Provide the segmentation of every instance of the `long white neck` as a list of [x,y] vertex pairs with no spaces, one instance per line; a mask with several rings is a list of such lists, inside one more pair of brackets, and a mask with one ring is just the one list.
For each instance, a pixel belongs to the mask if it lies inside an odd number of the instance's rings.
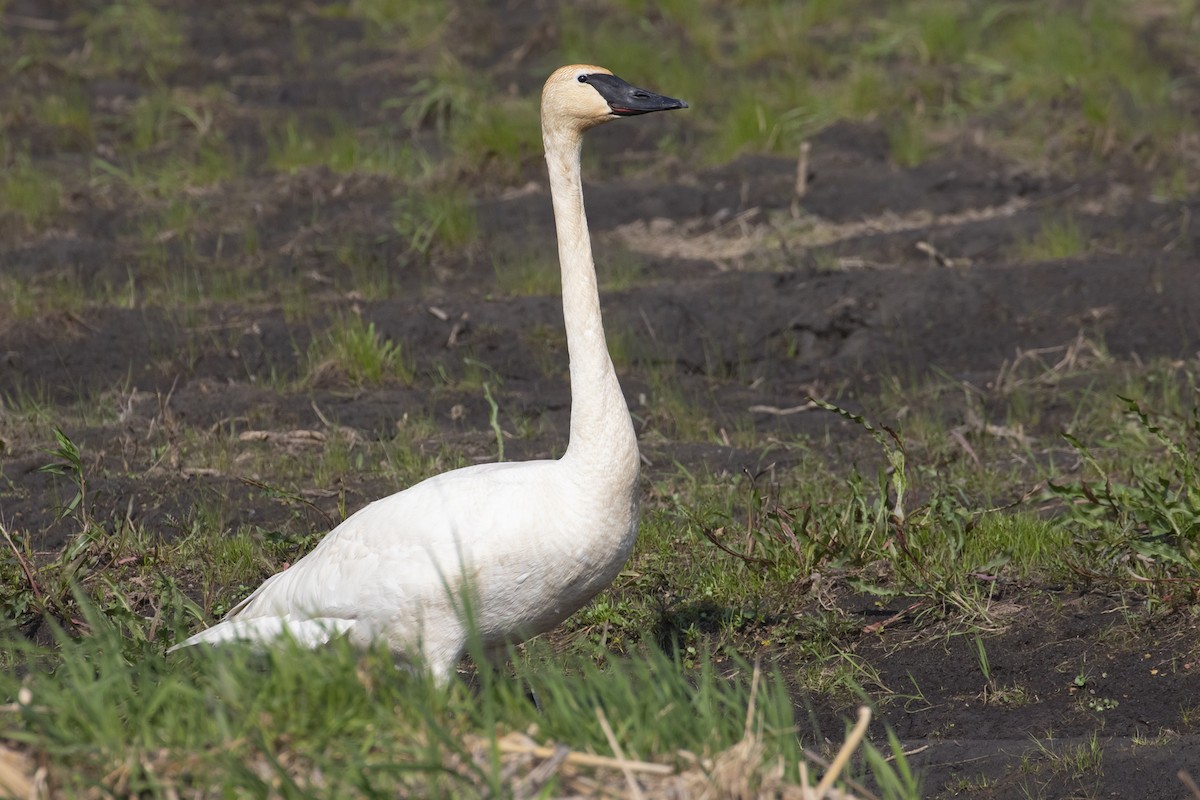
[[569,356],[572,403],[569,442],[564,460],[601,474],[611,486],[636,482],[639,464],[636,438],[628,410],[607,347],[602,321],[598,288],[582,194],[580,155],[582,136],[579,132],[543,130],[543,134],[557,234],[561,270],[564,317]]

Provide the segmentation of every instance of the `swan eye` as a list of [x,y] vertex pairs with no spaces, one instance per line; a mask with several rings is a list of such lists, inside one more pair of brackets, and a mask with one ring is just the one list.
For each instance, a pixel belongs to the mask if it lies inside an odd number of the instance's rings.
[[585,74],[580,74],[577,79],[579,83],[588,83],[588,76]]

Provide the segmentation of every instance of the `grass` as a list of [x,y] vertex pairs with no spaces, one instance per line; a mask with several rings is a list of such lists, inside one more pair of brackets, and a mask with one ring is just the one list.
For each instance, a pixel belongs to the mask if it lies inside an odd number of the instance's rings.
[[165,78],[168,72],[179,64],[184,42],[178,19],[147,0],[127,0],[106,6],[101,10],[88,14],[84,30],[85,39],[92,45],[89,55],[87,69],[94,70],[102,75],[120,75],[157,81]]
[[[830,467],[826,447],[790,442],[789,467],[756,475],[667,471],[649,491],[637,550],[619,581],[568,623],[558,652],[536,644],[517,657],[517,673],[556,709],[536,717],[516,682],[480,676],[488,700],[457,684],[446,697],[392,668],[382,654],[280,652],[259,661],[240,654],[163,659],[162,648],[188,628],[219,614],[266,575],[313,545],[324,524],[314,523],[301,491],[358,475],[403,484],[456,464],[453,456],[423,457],[419,444],[435,432],[430,420],[408,420],[390,443],[358,443],[333,436],[318,450],[286,450],[228,439],[214,450],[210,436],[172,440],[187,467],[270,474],[277,488],[262,489],[294,511],[282,525],[245,523],[237,501],[218,493],[165,530],[102,514],[92,500],[95,457],[62,433],[44,458],[58,475],[64,524],[76,527],[63,551],[48,562],[33,551],[23,530],[6,528],[20,556],[0,560],[0,597],[9,619],[30,621],[42,613],[86,625],[87,637],[63,636],[51,653],[22,644],[10,656],[37,668],[3,686],[4,697],[29,692],[12,713],[9,739],[41,752],[68,790],[96,781],[122,792],[199,780],[224,790],[250,791],[264,781],[292,781],[299,796],[322,796],[356,786],[409,791],[487,792],[503,777],[495,755],[461,771],[464,747],[494,753],[494,739],[538,722],[537,740],[567,741],[572,748],[607,747],[589,723],[592,706],[603,707],[624,747],[645,757],[669,758],[679,748],[712,753],[737,741],[748,701],[744,683],[714,677],[747,670],[732,654],[787,645],[796,665],[782,678],[820,696],[849,702],[866,691],[885,701],[902,698],[851,646],[863,623],[839,610],[806,608],[803,587],[813,574],[837,574],[859,593],[918,604],[929,619],[982,634],[991,629],[992,582],[1072,581],[1080,566],[1101,582],[1138,571],[1134,590],[1158,604],[1188,602],[1175,580],[1200,568],[1196,550],[1195,455],[1200,433],[1186,371],[1155,366],[1142,400],[1113,403],[1092,391],[1079,415],[1105,446],[1066,442],[1090,470],[1076,482],[1055,480],[1049,507],[987,510],[952,478],[942,452],[909,446],[903,420],[895,429],[831,405],[829,417],[857,431],[865,446],[850,473]],[[1036,701],[1027,687],[996,682],[982,637],[975,640],[988,702],[1015,709]],[[370,324],[349,316],[332,330],[349,330],[373,354],[389,349]],[[791,704],[785,691],[774,712],[761,705],[765,732],[791,729]],[[13,402],[6,413],[47,424],[42,401]],[[1085,749],[1038,762],[1056,772],[1096,757]],[[767,749],[795,765],[795,739],[771,732]],[[701,707],[698,728],[681,727],[668,707]],[[85,676],[97,697],[65,710]],[[917,429],[932,439],[936,420],[923,419]],[[920,385],[901,389],[914,403],[925,389]],[[404,763],[432,769],[386,769],[380,765]],[[37,435],[9,424],[9,437]],[[644,686],[662,694],[648,703]],[[34,565],[32,583],[21,564]]]
[[[387,654],[376,651],[361,655],[341,646],[319,655],[286,647],[257,659],[231,649],[218,657],[204,650],[164,658],[161,641],[174,633],[164,625],[155,638],[135,640],[94,609],[87,614],[90,635],[77,641],[60,632],[55,653],[23,648],[22,661],[55,664],[54,674],[34,670],[22,680],[5,671],[0,695],[19,699],[5,713],[9,740],[35,746],[49,760],[56,788],[69,796],[98,788],[119,793],[166,794],[199,783],[225,793],[281,792],[308,797],[409,793],[425,796],[494,796],[514,791],[527,770],[513,770],[501,747],[517,732],[534,731],[537,742],[563,742],[575,749],[610,754],[614,744],[630,755],[661,757],[685,750],[708,759],[740,743],[754,743],[740,764],[752,786],[768,779],[760,766],[781,761],[784,781],[795,782],[801,755],[792,727],[792,708],[781,680],[769,674],[751,690],[748,667],[741,665],[743,680],[722,680],[711,662],[700,663],[691,682],[685,679],[678,663],[654,651],[600,671],[587,661],[558,666],[532,656],[519,661],[516,673],[538,693],[541,712],[525,698],[524,683],[482,671],[478,690],[455,684],[447,695],[395,668]],[[869,768],[885,787],[905,787],[903,771],[875,758]],[[573,780],[567,773],[550,777],[546,789],[564,791]],[[885,797],[913,796],[892,790]]]
[[11,161],[0,180],[0,222],[5,214],[15,217],[25,226],[36,231],[48,225],[60,209],[62,194],[61,184],[34,164],[26,154],[17,154]]
[[1084,254],[1088,248],[1087,240],[1075,220],[1069,216],[1058,219],[1049,219],[1043,222],[1038,233],[1031,238],[1018,243],[1017,250],[1018,257],[1027,261],[1057,260],[1077,257]]
[[531,96],[505,96],[474,96],[470,105],[471,113],[464,118],[456,118],[450,130],[450,144],[453,151],[466,165],[511,182],[519,173],[523,165],[540,158],[542,149],[538,107]]
[[294,115],[280,125],[276,134],[272,136],[269,148],[271,166],[280,171],[293,173],[313,166],[325,166],[335,171],[346,173],[353,172],[382,175],[413,180],[423,174],[424,166],[418,155],[393,131],[387,129],[358,131],[350,129],[336,117],[312,127],[325,128],[324,132],[311,131]]
[[395,203],[393,228],[408,244],[409,252],[426,259],[439,252],[463,248],[475,241],[477,222],[472,199],[463,188],[451,185],[434,187],[426,191],[416,191],[399,198]]
[[349,14],[366,22],[368,36],[375,41],[393,41],[398,40],[418,46],[436,43],[452,20],[457,12],[451,4],[443,2],[423,2],[419,0],[355,0],[349,4]]
[[16,321],[36,319],[52,313],[77,313],[94,303],[97,298],[68,272],[42,276],[36,283],[11,276],[0,276],[0,306],[4,311],[7,318]]
[[[1096,578],[1115,578],[1129,559],[1145,559],[1138,573],[1162,589],[1198,566],[1192,544],[1196,540],[1193,453],[1197,444],[1186,417],[1160,421],[1131,406],[1132,436],[1106,450],[1131,468],[1141,461],[1130,453],[1153,450],[1167,456],[1162,474],[1118,474],[1091,461],[1109,484],[1055,486],[1055,494],[1070,501],[1051,520],[1031,511],[981,507],[941,469],[924,468],[907,449],[902,429],[896,435],[853,414],[847,418],[878,444],[886,472],[854,471],[841,486],[810,478],[830,471],[813,453],[798,472],[808,480],[749,481],[745,476],[682,475],[655,490],[629,572],[639,575],[637,590],[689,598],[714,609],[715,618],[679,622],[688,645],[702,641],[701,630],[718,631],[721,641],[737,641],[787,609],[798,578],[835,569],[856,573],[871,563],[877,579],[850,578],[859,589],[880,596],[924,597],[927,607],[988,629],[990,591],[979,575],[1001,576],[1014,581],[1072,581],[1078,574],[1065,564],[1091,564]],[[615,589],[603,596],[606,609],[623,608],[619,616],[605,620],[608,642],[624,640],[646,627],[644,612],[626,604],[631,590]],[[996,494],[1029,491],[1008,484]],[[681,562],[680,551],[695,554]],[[686,438],[676,429],[671,438]],[[720,550],[705,544],[715,539]]]
[[560,270],[557,249],[509,247],[499,246],[493,248],[490,254],[497,288],[506,295],[528,296],[557,295],[560,290]]
[[1143,447],[1151,443],[1164,449],[1164,456],[1154,464],[1122,469],[1121,474],[1101,464],[1088,446],[1073,435],[1065,434],[1098,482],[1081,481],[1065,485],[1050,484],[1051,491],[1069,500],[1069,515],[1073,523],[1100,540],[1090,543],[1111,553],[1132,573],[1162,577],[1190,574],[1200,567],[1200,490],[1200,468],[1194,454],[1200,439],[1200,412],[1194,411],[1190,420],[1164,419],[1148,412],[1135,400],[1122,398],[1133,426],[1130,434],[1142,440]]
[[[887,125],[894,160],[905,167],[921,162],[936,150],[928,143],[963,130],[966,119],[1004,119],[1002,126],[988,125],[992,143],[1056,161],[1061,166],[1119,153],[1143,162],[1166,159],[1175,163],[1179,134],[1197,129],[1179,101],[1188,91],[1164,62],[1154,59],[1143,45],[1133,7],[1111,0],[1092,0],[1082,15],[1071,9],[996,4],[983,9],[930,0],[895,4],[862,27],[847,23],[869,7],[862,2],[835,2],[800,5],[777,0],[734,12],[715,3],[690,4],[648,16],[635,4],[622,4],[597,25],[589,15],[563,12],[561,60],[599,60],[605,63],[650,63],[664,40],[677,42],[678,56],[655,73],[660,87],[710,111],[694,123],[704,131],[705,157],[720,163],[742,149],[795,154],[799,142],[838,119],[894,119]],[[1163,10],[1184,30],[1195,12],[1186,3]],[[1163,48],[1182,54],[1183,40],[1170,35],[1162,37]],[[723,79],[707,79],[715,69]]]
[[[288,645],[259,657],[239,650],[190,651],[168,659],[163,649],[199,620],[228,607],[210,593],[217,584],[244,586],[261,568],[263,532],[245,528],[223,536],[224,510],[200,505],[172,543],[160,540],[146,528],[121,527],[91,514],[85,452],[60,430],[47,467],[77,487],[63,511],[81,530],[58,562],[6,578],[5,608],[26,618],[35,610],[58,620],[53,648],[39,647],[22,638],[9,639],[8,656],[23,667],[0,677],[7,742],[34,749],[50,764],[56,791],[72,796],[98,786],[114,792],[165,793],[197,783],[231,793],[283,786],[300,797],[383,791],[465,795],[506,793],[515,774],[502,757],[501,740],[509,732],[534,731],[538,741],[565,742],[575,749],[608,752],[612,735],[625,753],[671,760],[684,750],[709,758],[739,743],[750,748],[741,767],[751,782],[799,779],[800,750],[786,686],[777,674],[760,681],[747,664],[722,656],[722,665],[693,651],[683,663],[652,647],[602,666],[590,655],[563,657],[536,645],[514,656],[517,680],[482,670],[475,688],[455,682],[447,693],[394,666],[389,655],[378,650],[361,654],[339,645],[317,654]],[[868,755],[869,770],[889,797],[915,797],[916,785],[905,769]],[[181,563],[191,563],[203,582],[200,607],[180,592],[173,576]],[[13,583],[32,591],[33,607],[14,605]],[[541,709],[526,700],[525,686],[535,690]],[[779,759],[784,769],[778,776],[763,767]],[[26,549],[21,565],[35,561]]]
[[61,147],[66,150],[85,149],[95,142],[95,134],[93,117],[88,98],[77,86],[69,85],[63,87],[61,91],[45,95],[36,101],[36,105],[32,113],[55,130]]
[[389,242],[385,236],[370,241],[356,240],[347,241],[336,247],[334,257],[338,265],[348,270],[350,283],[364,300],[370,301],[387,299],[394,296],[403,288],[407,288],[406,283],[397,271],[393,248],[388,247]]
[[314,339],[307,353],[307,381],[320,382],[332,375],[342,375],[354,386],[377,385],[388,379],[398,380],[407,384],[413,381],[413,366],[404,354],[401,342],[384,339],[377,331],[374,322],[365,322],[358,314],[352,314],[335,321],[322,336]]
[[634,253],[627,251],[620,251],[602,259],[597,267],[599,285],[602,291],[617,292],[632,288],[643,283],[645,273],[643,261]]
[[689,385],[681,381],[675,368],[673,364],[651,370],[648,376],[649,382],[646,407],[643,413],[645,426],[666,438],[687,441],[710,441],[717,433],[717,425],[705,407],[706,403],[695,396]]

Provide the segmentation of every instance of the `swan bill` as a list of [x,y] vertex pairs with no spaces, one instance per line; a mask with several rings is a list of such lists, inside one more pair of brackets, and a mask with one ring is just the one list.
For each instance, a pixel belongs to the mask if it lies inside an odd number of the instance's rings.
[[594,73],[589,75],[581,76],[580,80],[589,84],[599,93],[608,104],[612,113],[617,116],[632,116],[659,111],[687,108],[688,104],[681,100],[665,96],[636,87],[616,76],[610,74]]

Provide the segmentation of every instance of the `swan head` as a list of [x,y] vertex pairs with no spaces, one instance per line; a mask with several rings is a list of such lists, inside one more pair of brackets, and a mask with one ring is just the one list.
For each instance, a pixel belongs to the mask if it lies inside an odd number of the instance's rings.
[[544,130],[566,129],[579,133],[597,125],[624,116],[632,116],[658,111],[687,108],[686,102],[633,86],[604,68],[590,65],[571,65],[559,68],[550,77],[544,86],[542,96],[542,122]]

